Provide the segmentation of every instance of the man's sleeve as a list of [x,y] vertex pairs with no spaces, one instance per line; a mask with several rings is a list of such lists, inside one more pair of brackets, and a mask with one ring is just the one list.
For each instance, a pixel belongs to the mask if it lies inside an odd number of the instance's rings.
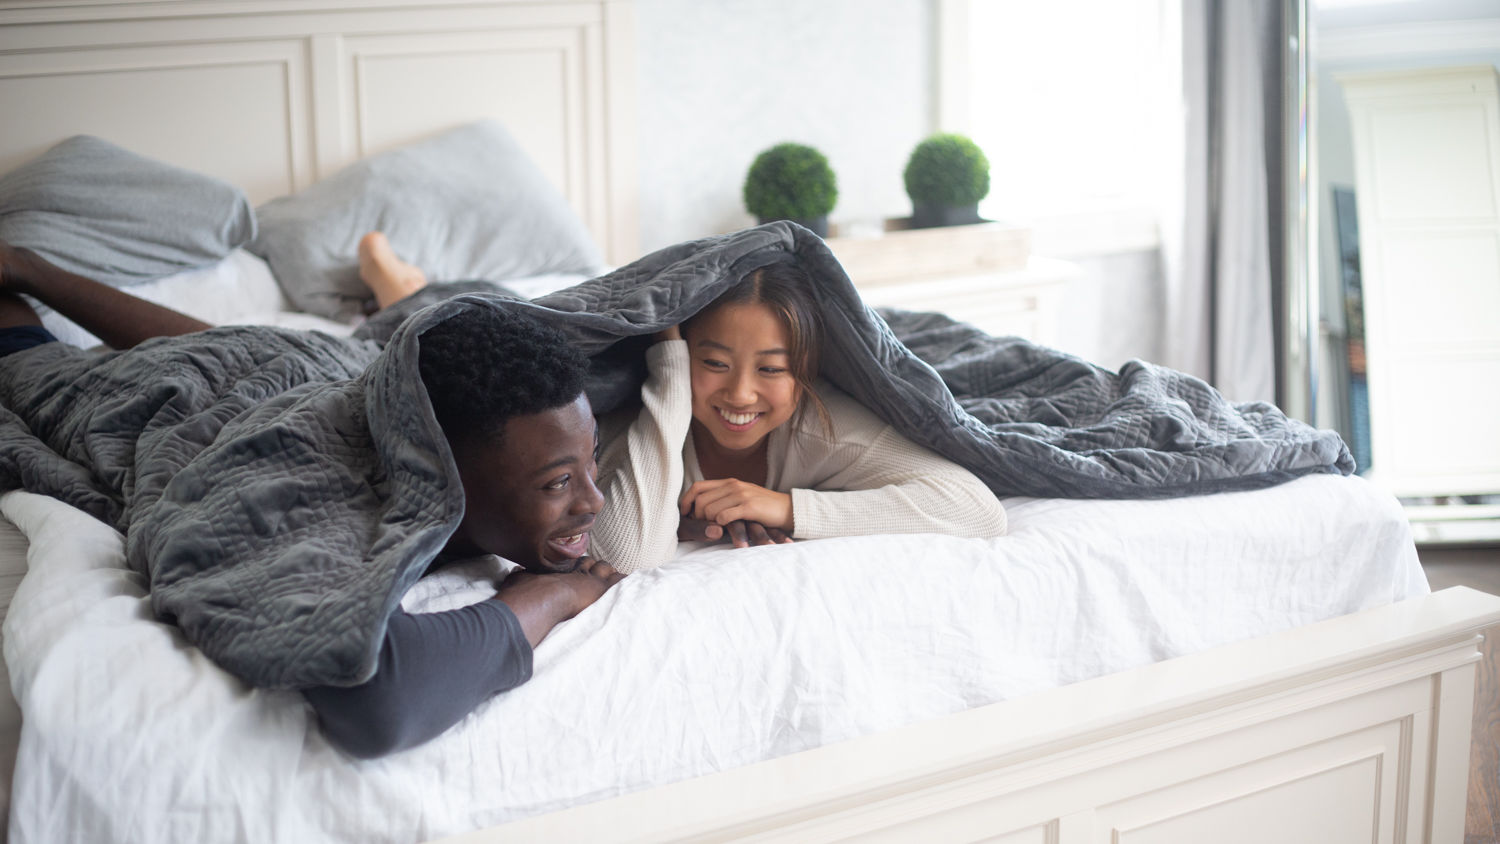
[[376,672],[368,682],[354,687],[316,687],[302,690],[317,715],[322,730],[330,743],[357,758],[373,758],[418,745],[440,734],[494,694],[516,687],[531,677],[532,650],[515,615],[505,603],[493,599],[447,612],[410,614],[398,609],[389,621]]

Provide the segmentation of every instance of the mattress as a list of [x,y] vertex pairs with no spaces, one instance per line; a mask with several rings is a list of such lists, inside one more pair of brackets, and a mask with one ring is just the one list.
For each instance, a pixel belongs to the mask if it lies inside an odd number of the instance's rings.
[[[151,617],[141,578],[125,569],[118,533],[55,500],[18,492],[0,498],[0,510],[29,535],[34,558],[4,625],[5,656],[16,695],[29,715],[22,727],[10,830],[13,840],[419,840],[464,831],[771,758],[1427,593],[1407,522],[1395,500],[1357,477],[1319,475],[1264,490],[1163,501],[1007,500],[1011,535],[986,541],[931,535],[850,537],[748,549],[684,544],[672,563],[625,580],[538,645],[532,681],[483,705],[454,728],[425,745],[378,760],[352,761],[324,742],[299,694],[247,689]],[[404,603],[414,611],[441,609],[491,596],[506,564],[484,557],[419,581]]]
[[[12,778],[21,722],[21,711],[10,688],[8,671],[0,656],[0,822],[8,817]],[[27,537],[7,519],[0,517],[0,621],[6,616],[15,593],[26,571]],[[0,633],[0,644],[4,634]]]

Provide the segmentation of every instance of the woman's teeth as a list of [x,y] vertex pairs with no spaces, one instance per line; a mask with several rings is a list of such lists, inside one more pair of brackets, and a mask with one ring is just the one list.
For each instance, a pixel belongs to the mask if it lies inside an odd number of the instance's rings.
[[729,412],[721,409],[719,412],[722,418],[733,425],[744,425],[754,420],[759,414],[754,412],[740,413]]

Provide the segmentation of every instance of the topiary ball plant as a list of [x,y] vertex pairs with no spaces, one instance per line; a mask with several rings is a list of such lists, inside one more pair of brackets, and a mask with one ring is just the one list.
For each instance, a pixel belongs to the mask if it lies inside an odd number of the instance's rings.
[[976,206],[989,192],[990,183],[988,159],[978,145],[966,136],[950,133],[939,133],[926,138],[914,148],[903,174],[906,191],[913,204],[913,227],[962,224],[980,222]]
[[770,147],[759,154],[750,167],[743,186],[744,206],[763,223],[775,220],[791,220],[807,226],[821,236],[827,234],[827,216],[835,206],[838,194],[835,175],[826,157],[812,146],[787,142]]

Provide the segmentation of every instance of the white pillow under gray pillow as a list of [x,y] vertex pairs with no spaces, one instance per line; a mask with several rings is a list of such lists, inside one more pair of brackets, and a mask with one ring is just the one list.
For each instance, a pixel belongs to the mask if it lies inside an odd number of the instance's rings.
[[133,285],[214,264],[255,236],[255,218],[245,194],[237,188],[218,179],[141,156],[96,137],[81,135],[64,140],[36,158],[0,178],[0,237],[14,245],[29,247],[59,267],[116,287]]
[[467,280],[499,281],[548,273],[599,274],[603,269],[603,258],[582,221],[499,122],[484,121],[448,131],[431,139],[362,160],[296,194],[272,200],[256,209],[260,232],[249,248],[268,262],[291,303],[300,310],[345,322],[373,309],[372,295],[358,277],[357,248],[360,238],[372,229],[386,233],[397,255],[421,268],[432,282]]

